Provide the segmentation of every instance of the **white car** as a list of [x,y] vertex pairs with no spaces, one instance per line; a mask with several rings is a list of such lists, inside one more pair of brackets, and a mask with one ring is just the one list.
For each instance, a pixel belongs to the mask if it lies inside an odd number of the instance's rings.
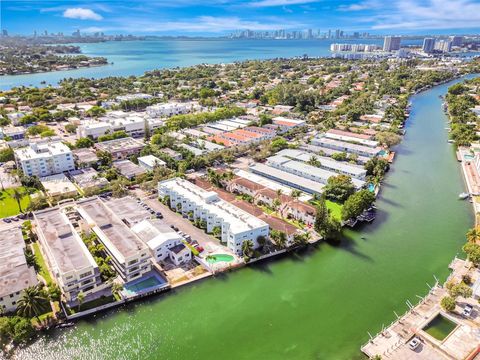
[[420,339],[416,337],[414,337],[408,344],[408,345],[411,350],[415,350],[419,347],[420,343]]
[[468,317],[470,317],[473,309],[473,306],[469,304],[468,304],[464,307],[463,312],[463,316]]

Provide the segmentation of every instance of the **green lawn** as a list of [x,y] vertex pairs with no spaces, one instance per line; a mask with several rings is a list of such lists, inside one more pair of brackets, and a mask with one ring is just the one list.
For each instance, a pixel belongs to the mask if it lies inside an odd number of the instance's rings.
[[338,203],[328,200],[326,200],[326,204],[327,208],[331,211],[331,215],[335,218],[339,220],[341,220],[341,213],[342,205]]
[[[326,200],[326,205],[329,210],[330,210],[332,217],[338,219],[336,220],[341,220],[341,210],[343,206],[343,205],[336,202],[334,202],[330,200]],[[315,206],[318,205],[318,202],[314,200],[311,200],[310,203]]]
[[37,262],[40,268],[39,274],[44,278],[47,283],[51,283],[52,279],[47,267],[44,259],[43,256],[40,251],[39,244],[36,242],[32,244]]
[[[3,218],[16,215],[20,213],[18,205],[16,201],[12,196],[13,192],[13,189],[7,189],[4,191],[0,191],[0,218]],[[21,204],[22,210],[26,211],[26,209],[30,203],[30,195],[25,195],[21,200]],[[20,186],[19,190],[26,193],[26,189]]]

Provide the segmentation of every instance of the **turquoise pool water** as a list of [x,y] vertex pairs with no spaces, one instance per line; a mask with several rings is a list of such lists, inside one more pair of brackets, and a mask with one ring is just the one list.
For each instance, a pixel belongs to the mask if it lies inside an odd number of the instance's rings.
[[379,156],[384,156],[388,154],[388,151],[384,150],[382,150],[379,152]]
[[465,160],[474,160],[475,157],[474,156],[469,154],[465,154],[464,157]]
[[234,257],[230,255],[226,254],[215,254],[210,256],[205,260],[210,263],[225,262],[229,262],[234,260]]
[[367,189],[371,192],[374,192],[375,190],[375,185],[373,183],[369,183],[367,188],[369,188]]
[[137,282],[133,282],[125,285],[123,291],[125,293],[128,295],[134,295],[142,291],[147,289],[156,287],[163,284],[165,282],[160,281],[156,276],[151,276],[149,277],[144,279]]

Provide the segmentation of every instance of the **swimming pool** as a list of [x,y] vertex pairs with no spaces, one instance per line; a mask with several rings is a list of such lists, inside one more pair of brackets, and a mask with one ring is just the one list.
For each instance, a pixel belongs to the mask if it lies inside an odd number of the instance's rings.
[[377,154],[381,157],[388,155],[388,151],[384,150],[382,150]]
[[136,281],[129,283],[124,285],[122,292],[130,296],[137,294],[146,290],[155,288],[166,283],[154,275],[149,276],[149,277]]
[[215,254],[207,256],[206,260],[210,263],[225,262],[229,262],[234,260],[234,257],[230,255],[226,254]]
[[441,314],[436,315],[433,319],[422,329],[427,333],[436,339],[442,341],[456,328],[457,324]]
[[369,183],[367,186],[367,187],[370,192],[374,192],[375,190],[375,185],[373,183]]
[[464,157],[465,160],[474,160],[475,157],[473,155],[469,154],[465,154]]

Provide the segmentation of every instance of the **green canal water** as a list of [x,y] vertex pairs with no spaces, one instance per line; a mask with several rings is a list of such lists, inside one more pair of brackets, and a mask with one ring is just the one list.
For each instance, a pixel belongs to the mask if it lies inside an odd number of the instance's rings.
[[406,310],[405,300],[416,302],[416,295],[424,295],[428,289],[426,283],[434,284],[434,274],[442,281],[448,274],[447,265],[461,249],[465,233],[473,221],[469,203],[456,200],[465,187],[452,146],[447,143],[446,121],[438,95],[446,93],[449,83],[412,97],[413,106],[404,141],[397,148],[397,157],[382,189],[378,203],[379,213],[374,223],[346,233],[341,246],[320,245],[315,249],[292,255],[257,266],[250,267],[212,279],[79,322],[74,328],[61,330],[45,336],[17,354],[20,359],[330,359],[363,359],[358,347],[368,339],[367,331],[374,334],[394,319],[394,311],[401,313]]

